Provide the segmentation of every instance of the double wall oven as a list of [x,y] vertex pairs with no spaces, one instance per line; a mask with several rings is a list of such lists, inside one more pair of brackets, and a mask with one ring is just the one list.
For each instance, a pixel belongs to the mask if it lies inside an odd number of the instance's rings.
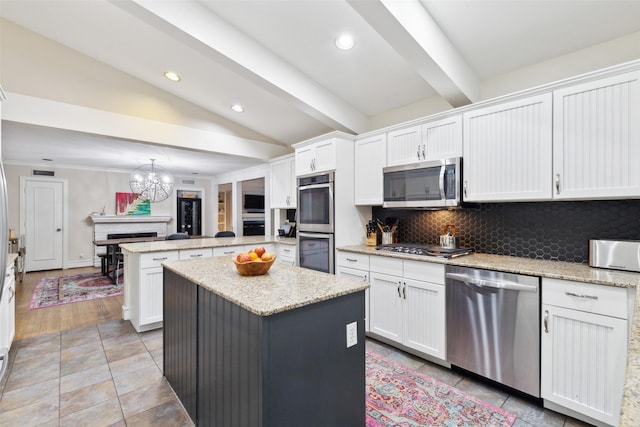
[[298,177],[298,218],[297,222],[298,266],[334,274],[334,175],[332,171],[328,173],[302,177]]

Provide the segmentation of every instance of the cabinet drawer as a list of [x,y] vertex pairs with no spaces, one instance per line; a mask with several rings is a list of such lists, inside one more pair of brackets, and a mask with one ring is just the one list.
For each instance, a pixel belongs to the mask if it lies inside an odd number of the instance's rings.
[[297,253],[296,248],[296,246],[290,245],[286,245],[280,244],[279,247],[278,252],[278,256],[280,257],[284,257],[291,258],[295,259]]
[[369,259],[369,255],[349,252],[337,251],[337,265],[355,269],[364,270],[368,271],[370,263]]
[[445,279],[444,264],[408,260],[404,260],[403,274],[405,278],[429,282],[436,284],[445,284]]
[[403,260],[389,257],[379,256],[370,256],[370,272],[376,272],[401,277],[403,274]]
[[543,304],[547,304],[577,310],[624,319],[628,318],[627,307],[627,295],[626,288],[621,288],[610,286],[568,281],[556,279],[543,278],[542,283],[542,296]]
[[200,248],[198,249],[180,250],[179,255],[179,260],[197,259],[207,257],[213,257],[213,252],[212,248]]
[[161,263],[168,261],[173,261],[179,259],[179,251],[167,251],[163,252],[145,253],[140,256],[140,268],[146,268],[161,267]]
[[244,246],[228,246],[226,247],[217,247],[213,248],[213,256],[231,256],[235,255],[240,252],[245,250]]

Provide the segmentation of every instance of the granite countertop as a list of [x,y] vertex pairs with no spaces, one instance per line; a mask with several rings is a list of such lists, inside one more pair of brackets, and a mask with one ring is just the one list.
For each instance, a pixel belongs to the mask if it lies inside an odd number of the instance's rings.
[[142,253],[192,249],[197,249],[232,246],[253,245],[261,245],[271,243],[276,243],[294,246],[296,245],[296,238],[265,236],[241,236],[239,237],[209,238],[199,238],[179,240],[166,240],[147,242],[120,244],[121,248],[131,253]]
[[194,260],[172,261],[163,263],[164,267],[259,316],[267,316],[364,290],[369,287],[369,283],[356,281],[334,275],[275,262],[265,276],[241,276],[237,271],[235,265],[230,257],[211,257]]
[[[552,278],[600,284],[604,285],[637,289],[640,284],[640,273],[636,273],[593,268],[583,264],[484,254],[473,254],[447,260],[442,258],[438,258],[394,253],[379,251],[370,246],[357,245],[337,248],[342,251],[423,261],[475,268],[496,270],[514,273]],[[630,315],[631,327],[631,336],[628,344],[626,373],[619,427],[636,427],[640,418],[640,316],[635,315],[640,307],[640,292],[636,291],[633,311]]]

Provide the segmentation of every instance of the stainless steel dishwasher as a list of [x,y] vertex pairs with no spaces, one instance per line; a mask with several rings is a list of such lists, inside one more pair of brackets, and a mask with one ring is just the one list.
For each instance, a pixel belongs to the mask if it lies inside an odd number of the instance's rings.
[[540,398],[540,278],[536,277],[454,266],[446,266],[447,359],[451,364],[480,375],[535,397]]

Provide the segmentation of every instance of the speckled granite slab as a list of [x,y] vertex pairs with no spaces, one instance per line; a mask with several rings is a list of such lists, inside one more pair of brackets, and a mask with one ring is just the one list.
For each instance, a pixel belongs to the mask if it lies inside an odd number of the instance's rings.
[[266,316],[364,290],[369,287],[368,283],[362,282],[312,270],[275,263],[266,275],[258,276],[240,276],[230,257],[211,257],[194,260],[172,261],[163,263],[164,267],[259,316]]
[[285,238],[269,236],[248,236],[245,237],[207,238],[188,239],[180,240],[168,240],[136,243],[120,244],[121,248],[132,253],[142,253],[190,249],[196,249],[231,246],[252,245],[258,245],[271,243],[275,243],[296,246],[296,238]]

